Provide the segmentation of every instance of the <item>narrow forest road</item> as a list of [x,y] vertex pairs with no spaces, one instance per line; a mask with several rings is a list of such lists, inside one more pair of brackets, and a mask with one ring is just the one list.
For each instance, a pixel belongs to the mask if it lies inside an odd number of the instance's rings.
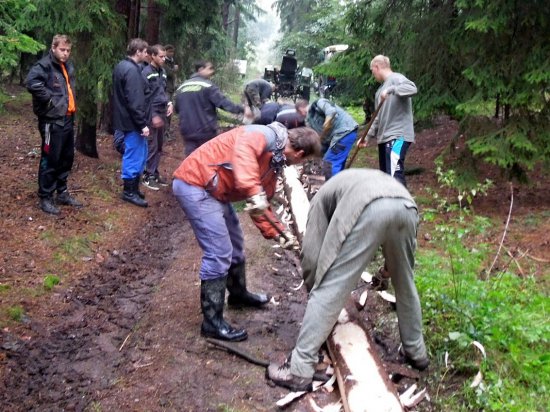
[[[267,384],[265,369],[211,346],[199,334],[201,320],[198,271],[201,253],[189,225],[168,188],[156,192],[146,191],[150,208],[139,209],[120,200],[119,159],[111,146],[111,136],[98,137],[99,159],[89,159],[78,154],[69,183],[71,189],[86,204],[82,210],[63,209],[60,217],[47,216],[38,210],[35,185],[39,138],[28,102],[9,106],[0,130],[3,134],[0,171],[4,174],[6,186],[1,196],[2,285],[8,285],[0,294],[3,307],[21,306],[25,312],[20,322],[6,321],[0,333],[0,403],[2,411],[53,410],[217,411],[225,408],[243,411],[272,410],[276,401],[286,394],[287,390]],[[249,340],[238,344],[253,355],[266,360],[280,360],[292,348],[305,307],[305,290],[291,290],[300,283],[296,257],[273,247],[275,242],[264,239],[244,212],[241,219],[246,238],[248,281],[251,289],[273,293],[277,304],[271,303],[263,310],[226,310],[227,320],[248,330]],[[182,142],[178,139],[167,144],[161,170],[169,176],[182,158]],[[54,274],[62,280],[51,292],[44,292],[42,281],[47,274]],[[294,406],[307,411],[305,399]]]

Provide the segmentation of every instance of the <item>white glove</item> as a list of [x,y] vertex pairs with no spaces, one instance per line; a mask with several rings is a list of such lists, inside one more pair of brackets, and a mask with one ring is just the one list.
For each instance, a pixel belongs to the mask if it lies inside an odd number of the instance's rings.
[[266,196],[265,192],[261,191],[261,192],[251,197],[246,200],[246,207],[243,209],[246,211],[252,216],[259,216],[263,215],[265,210],[269,207],[269,203]]
[[299,244],[297,238],[290,232],[285,230],[284,235],[286,236],[278,235],[276,238],[282,248],[289,250],[298,250],[299,248]]

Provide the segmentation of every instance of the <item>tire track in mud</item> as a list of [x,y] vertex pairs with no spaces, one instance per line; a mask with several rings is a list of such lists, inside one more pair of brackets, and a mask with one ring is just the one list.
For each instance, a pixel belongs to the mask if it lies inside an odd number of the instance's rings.
[[87,274],[73,287],[64,292],[62,309],[53,308],[50,313],[51,321],[40,322],[31,320],[29,327],[36,336],[28,340],[22,340],[4,331],[0,332],[0,354],[4,360],[4,376],[0,376],[0,403],[2,411],[37,410],[84,410],[89,406],[94,392],[106,389],[115,384],[117,375],[131,367],[131,362],[126,362],[124,351],[119,350],[125,339],[148,309],[148,305],[159,283],[184,242],[191,238],[189,223],[181,224],[182,218],[181,211],[174,200],[162,205],[156,213],[149,213],[149,221],[144,223],[132,239],[120,239],[128,243],[116,253],[112,252],[97,268]]

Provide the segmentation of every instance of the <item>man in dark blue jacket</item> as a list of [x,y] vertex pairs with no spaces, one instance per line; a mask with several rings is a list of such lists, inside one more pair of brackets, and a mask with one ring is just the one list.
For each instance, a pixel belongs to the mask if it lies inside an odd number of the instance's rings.
[[113,128],[124,133],[125,150],[123,155],[121,172],[124,185],[122,199],[141,207],[147,207],[148,205],[139,189],[140,176],[144,169],[148,151],[146,139],[150,132],[148,126],[151,120],[150,97],[151,92],[146,79],[143,75],[139,63],[146,60],[148,44],[143,40],[138,38],[130,40],[127,49],[127,57],[117,64],[113,72]]
[[166,57],[166,51],[162,45],[155,45],[150,48],[150,64],[144,67],[142,73],[146,78],[151,89],[151,112],[150,134],[148,138],[148,153],[145,170],[142,181],[145,186],[153,190],[159,190],[159,186],[167,186],[167,182],[161,177],[158,169],[162,152],[162,148],[164,139],[165,126],[167,119],[172,113],[172,103],[168,100],[168,96],[166,92],[167,76],[163,68]]
[[238,114],[245,113],[242,105],[235,104],[222,94],[219,88],[209,80],[216,73],[213,64],[208,61],[199,61],[194,64],[196,72],[176,90],[176,112],[178,113],[180,130],[185,146],[185,155],[188,155],[204,143],[210,140],[218,134],[218,122],[216,108],[220,108],[231,113]]
[[79,207],[83,205],[70,195],[67,189],[67,180],[74,161],[74,132],[73,128],[76,105],[74,93],[74,68],[69,59],[71,48],[71,39],[65,35],[54,35],[50,52],[32,67],[26,79],[27,90],[32,94],[33,110],[38,118],[38,127],[42,139],[41,148],[41,156],[38,175],[38,195],[40,199],[40,206],[43,211],[50,214],[59,214],[59,210],[54,202],[53,195],[57,191],[56,203]]

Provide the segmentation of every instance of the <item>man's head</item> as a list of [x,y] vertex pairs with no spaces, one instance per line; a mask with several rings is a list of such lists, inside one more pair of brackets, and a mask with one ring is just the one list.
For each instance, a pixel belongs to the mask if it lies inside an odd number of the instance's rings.
[[151,62],[150,60],[151,65],[155,67],[155,68],[159,68],[163,66],[165,62],[166,56],[167,54],[165,49],[162,45],[158,44],[157,44],[150,47],[150,54]]
[[169,44],[164,46],[166,52],[166,56],[169,58],[173,58],[175,54],[175,48],[173,45]]
[[137,63],[141,62],[146,61],[147,57],[147,53],[148,43],[143,40],[139,38],[135,38],[130,40],[127,47],[127,56],[131,58]]
[[56,34],[53,38],[51,47],[51,51],[54,56],[59,62],[64,63],[68,61],[71,51],[71,41],[69,37],[65,35]]
[[207,79],[211,78],[214,75],[215,71],[213,63],[209,61],[200,60],[200,61],[195,62],[194,67],[195,65],[195,72],[201,76]]
[[295,107],[298,114],[305,118],[307,115],[309,107],[309,101],[304,99],[298,99],[295,104]]
[[284,152],[286,159],[286,163],[289,165],[298,164],[310,157],[319,157],[321,152],[320,138],[316,131],[308,127],[299,127],[288,130],[288,140]]
[[373,75],[377,81],[381,83],[385,81],[386,79],[392,72],[390,64],[390,60],[387,56],[381,55],[376,55],[372,60],[370,64],[370,68]]

